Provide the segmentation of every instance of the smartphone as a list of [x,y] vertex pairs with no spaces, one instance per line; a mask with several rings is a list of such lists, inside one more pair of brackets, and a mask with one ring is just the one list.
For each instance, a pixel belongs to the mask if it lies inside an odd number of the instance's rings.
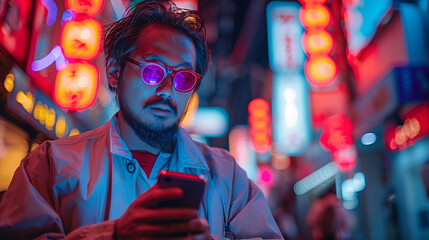
[[202,176],[195,175],[176,172],[172,172],[163,170],[158,174],[158,179],[157,188],[163,188],[178,187],[182,189],[184,193],[183,197],[177,200],[159,203],[157,207],[186,207],[198,209],[201,201],[205,186],[206,182]]

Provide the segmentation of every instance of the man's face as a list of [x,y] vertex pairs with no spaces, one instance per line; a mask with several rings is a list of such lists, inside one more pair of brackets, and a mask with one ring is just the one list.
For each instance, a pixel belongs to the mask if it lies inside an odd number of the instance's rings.
[[[158,132],[175,130],[175,126],[186,108],[188,100],[193,91],[185,92],[181,92],[176,90],[173,85],[172,79],[170,74],[158,85],[152,86],[143,82],[141,78],[141,69],[137,66],[133,64],[127,63],[124,68],[118,84],[117,92],[120,105],[120,110],[127,122],[142,140],[147,142],[147,139],[143,139],[140,133],[136,132],[143,127],[146,131],[153,131]],[[135,50],[130,55],[131,58],[141,62],[153,62],[161,65],[174,67],[177,69],[187,69],[193,71],[196,69],[196,54],[194,45],[191,39],[183,33],[166,26],[152,24],[144,28],[141,32],[137,41]],[[159,136],[149,136],[149,138],[159,138]],[[157,143],[154,147],[159,147]]]

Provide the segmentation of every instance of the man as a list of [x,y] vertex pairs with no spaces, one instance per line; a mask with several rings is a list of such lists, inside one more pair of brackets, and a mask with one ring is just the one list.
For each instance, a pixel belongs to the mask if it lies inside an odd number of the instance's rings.
[[[207,67],[209,56],[203,26],[197,12],[176,8],[169,0],[158,1],[146,1],[136,5],[125,17],[111,26],[105,36],[105,49],[107,74],[110,87],[116,92],[120,110],[105,126],[79,135],[54,141],[46,141],[24,158],[0,204],[0,235],[6,238],[77,239],[221,239],[226,235],[238,238],[282,238],[262,193],[248,178],[229,153],[192,141],[185,131],[177,125],[187,107],[188,100],[198,87]],[[157,175],[161,169],[206,176],[207,182],[200,210],[176,207],[157,207],[158,203],[178,199],[184,194],[179,188],[162,189],[156,188]]]

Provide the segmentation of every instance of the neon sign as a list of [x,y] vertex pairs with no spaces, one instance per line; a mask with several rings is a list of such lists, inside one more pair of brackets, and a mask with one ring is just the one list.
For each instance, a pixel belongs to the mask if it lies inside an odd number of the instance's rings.
[[93,65],[89,63],[71,63],[65,70],[58,72],[55,80],[53,100],[58,106],[64,109],[75,110],[77,111],[86,109],[92,105],[96,99],[98,86],[98,69]]
[[61,70],[65,69],[68,65],[68,61],[65,59],[64,55],[60,46],[54,46],[53,48],[46,56],[39,60],[33,61],[31,65],[31,69],[34,71],[39,71],[44,69],[51,65],[54,61],[57,70]]
[[75,18],[74,20],[65,22],[62,27],[62,30],[60,44],[64,51],[65,56],[68,58],[86,60],[90,61],[96,58],[99,54],[101,50],[101,46],[103,27],[99,20],[95,19],[91,17],[87,17],[80,15]]
[[65,5],[67,9],[73,9],[77,12],[79,13],[83,13],[87,14],[91,16],[94,16],[100,13],[103,8],[104,4],[104,0],[84,0],[86,1],[78,0],[65,0]]
[[267,7],[268,38],[269,56],[269,61],[271,68],[275,71],[298,71],[302,69],[302,65],[304,61],[305,56],[300,44],[303,31],[299,21],[299,10],[300,6],[298,3],[288,2],[270,2]]
[[281,74],[277,74],[273,76],[273,90],[272,94],[273,116],[273,128],[277,130],[273,132],[273,140],[276,150],[280,153],[291,156],[296,156],[302,154],[309,145],[311,141],[311,136],[310,113],[308,107],[308,91],[306,82],[302,74],[290,74],[285,73]]
[[303,2],[303,5],[300,10],[299,16],[301,23],[306,30],[306,32],[303,36],[302,42],[302,46],[308,56],[308,58],[304,65],[304,72],[309,82],[314,86],[319,87],[323,87],[331,85],[334,81],[338,73],[337,67],[335,61],[328,55],[332,53],[334,43],[331,34],[326,30],[332,22],[332,18],[330,10],[320,1],[312,1],[308,0]]
[[270,2],[267,7],[268,38],[269,48],[270,65],[273,70],[272,111],[273,130],[273,141],[275,149],[278,153],[285,155],[294,156],[302,154],[309,145],[311,138],[310,116],[308,106],[308,92],[307,83],[303,75],[303,67],[305,55],[301,45],[303,30],[299,20],[299,16],[300,4],[293,2]]
[[[58,138],[74,134],[72,135],[80,134],[78,128],[82,128],[72,119],[68,118],[66,113],[53,103],[51,99],[38,89],[35,89],[29,85],[30,81],[27,75],[18,68],[19,67],[14,66],[8,78],[14,78],[13,82],[14,86],[8,94],[5,108],[13,112],[50,138]],[[70,133],[68,129],[72,129]]]

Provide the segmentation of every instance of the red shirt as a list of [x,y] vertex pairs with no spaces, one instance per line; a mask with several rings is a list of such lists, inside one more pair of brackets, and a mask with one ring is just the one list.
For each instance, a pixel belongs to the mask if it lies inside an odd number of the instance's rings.
[[157,157],[157,156],[145,151],[131,151],[131,152],[134,157],[138,162],[141,168],[143,169],[149,179],[149,177],[151,172]]

